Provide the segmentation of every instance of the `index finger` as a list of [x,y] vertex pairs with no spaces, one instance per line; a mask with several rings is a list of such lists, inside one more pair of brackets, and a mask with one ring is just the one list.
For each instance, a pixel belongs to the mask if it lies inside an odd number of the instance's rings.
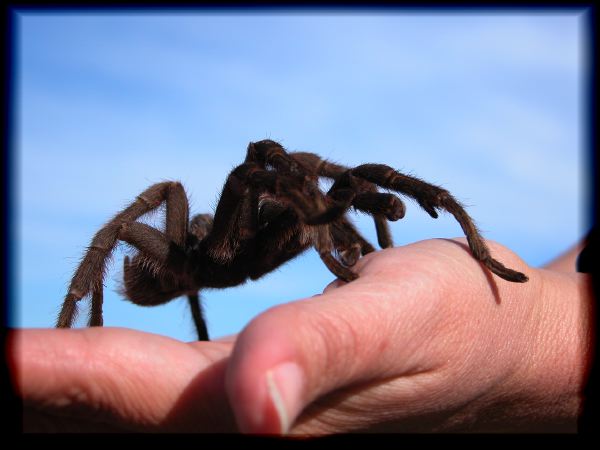
[[188,344],[161,336],[126,329],[93,327],[79,330],[31,329],[11,331],[8,351],[13,381],[17,393],[23,400],[25,408],[43,412],[47,415],[65,416],[97,423],[107,423],[123,428],[137,430],[192,430],[196,431],[235,430],[234,422],[224,391],[223,378],[232,342]]

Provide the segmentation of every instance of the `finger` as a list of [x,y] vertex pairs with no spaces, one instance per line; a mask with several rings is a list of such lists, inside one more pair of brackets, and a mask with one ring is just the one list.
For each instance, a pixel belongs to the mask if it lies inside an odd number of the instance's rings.
[[[330,288],[321,296],[279,306],[254,319],[238,338],[226,375],[226,387],[240,430],[252,433],[286,433],[309,404],[327,394],[375,384],[380,380],[393,380],[395,392],[400,392],[402,399],[394,406],[408,414],[425,396],[437,395],[440,390],[435,373],[448,363],[448,346],[457,354],[468,354],[479,341],[472,331],[467,339],[460,339],[462,330],[455,326],[458,314],[471,314],[483,324],[497,306],[480,265],[455,243],[435,243],[385,250],[374,257],[368,255],[359,262],[359,279],[337,288]],[[461,276],[473,285],[472,289],[452,290]],[[380,396],[379,414],[389,413],[385,397]],[[455,271],[446,270],[449,260],[460,260]],[[430,249],[447,248],[446,254],[434,254]],[[497,290],[499,296],[504,293],[501,285]]]
[[214,342],[232,344],[233,344],[237,338],[237,334],[229,334],[231,335],[227,335],[215,338],[210,341]]
[[323,291],[323,294],[331,293],[334,290],[347,284],[347,282],[343,280],[340,279],[336,279],[327,285]]
[[[87,421],[104,429],[107,424],[123,429],[138,430],[160,429],[164,430],[235,431],[234,420],[225,395],[223,380],[231,343],[185,344],[175,340],[151,334],[116,328],[89,328],[80,330],[56,330],[38,329],[13,331],[10,338],[9,358],[13,367],[13,379],[17,394],[22,398],[25,408],[37,412],[28,415],[34,419],[41,417],[74,417],[78,422]],[[40,422],[23,425],[37,426]]]
[[360,263],[359,278],[351,283],[336,288],[333,282],[322,296],[280,306],[270,310],[255,319],[239,336],[226,377],[226,387],[241,430],[252,433],[278,433],[287,431],[304,407],[323,394],[350,385],[375,379],[426,370],[417,350],[420,346],[411,347],[407,342],[416,341],[407,337],[415,334],[419,327],[425,325],[417,320],[409,320],[412,300],[408,297],[404,307],[391,300],[395,289],[408,292],[413,288],[408,285],[385,285],[375,280],[373,275],[383,269],[377,263],[371,264],[367,255]]
[[[393,342],[395,334],[390,327],[391,322],[384,319],[386,309],[382,304],[361,315],[355,301],[360,299],[341,298],[337,293],[342,293],[344,288],[339,288],[316,299],[309,299],[272,309],[252,322],[240,336],[227,377],[227,388],[241,431],[253,433],[284,433],[288,431],[304,407],[323,394],[351,385],[410,372],[417,373],[420,369],[411,352],[406,352],[401,356]],[[366,323],[367,316],[383,318],[375,327],[377,334],[372,333],[372,326]],[[403,367],[396,367],[391,361],[403,360]],[[388,310],[388,319],[397,316]]]

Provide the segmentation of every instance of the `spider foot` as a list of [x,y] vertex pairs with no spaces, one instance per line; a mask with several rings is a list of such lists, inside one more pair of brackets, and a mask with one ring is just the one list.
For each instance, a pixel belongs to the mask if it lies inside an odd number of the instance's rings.
[[495,274],[500,277],[508,281],[522,283],[527,282],[529,278],[524,274],[515,270],[507,268],[503,264],[496,260],[492,258],[485,261],[485,265]]
[[351,248],[346,249],[339,251],[338,255],[342,264],[348,267],[354,266],[360,257],[362,252],[361,245],[357,243],[353,244]]

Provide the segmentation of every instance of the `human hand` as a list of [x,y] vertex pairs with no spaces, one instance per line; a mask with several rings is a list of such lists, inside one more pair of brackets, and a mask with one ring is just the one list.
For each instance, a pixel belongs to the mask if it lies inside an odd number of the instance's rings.
[[245,432],[315,434],[350,431],[480,431],[555,432],[576,431],[582,389],[589,359],[591,287],[588,275],[527,267],[517,256],[501,245],[489,243],[493,255],[508,266],[530,276],[525,284],[510,283],[492,275],[469,254],[463,239],[455,240],[431,240],[367,255],[356,264],[360,278],[348,284],[336,280],[320,296],[279,306],[255,318],[238,337],[227,372],[227,388],[239,424]]
[[62,431],[67,432],[122,431],[229,432],[237,430],[224,387],[225,373],[234,338],[205,342],[186,343],[154,334],[121,328],[93,327],[80,329],[36,329],[16,330],[10,335],[9,360],[13,368],[13,378],[17,393],[23,400],[23,427],[26,432]]
[[[236,340],[186,344],[150,334],[112,328],[73,330],[28,330],[14,332],[16,383],[25,403],[25,425],[39,429],[40,424],[85,429],[208,431],[235,431],[234,415],[242,431],[261,433],[289,432],[315,434],[345,431],[574,431],[585,369],[586,315],[585,276],[528,268],[512,252],[497,244],[491,245],[494,256],[531,277],[527,284],[514,284],[491,276],[458,241],[430,240],[365,256],[355,267],[361,278],[346,285],[336,281],[320,296],[278,306],[256,317]],[[282,362],[282,372],[273,371]]]

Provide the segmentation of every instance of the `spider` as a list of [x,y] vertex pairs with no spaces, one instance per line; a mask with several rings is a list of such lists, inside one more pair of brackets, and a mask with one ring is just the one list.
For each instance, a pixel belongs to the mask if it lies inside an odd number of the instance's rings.
[[[248,145],[245,161],[231,171],[227,178],[214,214],[198,214],[190,220],[187,196],[180,182],[168,181],[151,185],[95,234],[72,278],[56,324],[60,328],[71,328],[77,311],[77,301],[91,295],[89,326],[102,326],[103,280],[109,258],[120,240],[138,250],[132,257],[125,256],[122,293],[129,301],[142,306],[160,305],[180,296],[187,296],[199,340],[209,340],[199,294],[202,288],[225,288],[260,278],[311,247],[315,248],[326,267],[337,277],[351,282],[359,276],[350,269],[360,257],[376,250],[350,222],[346,214],[350,207],[373,216],[379,246],[384,249],[393,245],[388,222],[401,219],[405,213],[404,202],[394,194],[377,190],[382,188],[411,197],[433,218],[438,218],[438,210],[445,210],[454,216],[464,231],[473,256],[497,276],[512,282],[526,282],[527,275],[508,268],[494,259],[472,220],[461,205],[448,191],[382,164],[365,164],[350,168],[330,162],[312,153],[287,151],[276,141],[262,140]],[[166,203],[166,224],[164,232],[136,220]],[[319,187],[320,176],[333,181],[326,194]]]

